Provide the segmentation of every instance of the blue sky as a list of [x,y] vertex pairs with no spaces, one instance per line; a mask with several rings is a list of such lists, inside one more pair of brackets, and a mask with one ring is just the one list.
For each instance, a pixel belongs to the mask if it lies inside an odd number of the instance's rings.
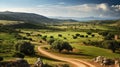
[[20,12],[24,12],[35,13],[40,14],[46,16],[56,16],[71,17],[92,17],[90,16],[95,17],[115,17],[120,18],[120,0],[0,0],[0,11],[7,11]]

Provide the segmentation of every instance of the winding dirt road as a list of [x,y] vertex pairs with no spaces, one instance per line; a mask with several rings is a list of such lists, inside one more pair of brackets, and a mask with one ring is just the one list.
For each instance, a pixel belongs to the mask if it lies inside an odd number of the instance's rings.
[[71,64],[75,67],[97,67],[89,63],[79,59],[70,58],[62,57],[55,55],[52,54],[42,49],[43,48],[40,48],[44,46],[39,46],[38,49],[39,52],[51,58],[56,59],[58,60],[67,62]]

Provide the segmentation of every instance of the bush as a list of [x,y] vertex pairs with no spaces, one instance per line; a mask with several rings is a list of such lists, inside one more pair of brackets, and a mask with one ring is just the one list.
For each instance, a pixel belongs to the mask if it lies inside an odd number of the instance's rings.
[[56,41],[52,43],[51,48],[52,48],[59,51],[60,52],[64,49],[68,51],[72,51],[73,48],[72,47],[69,43],[61,40],[56,40]]
[[0,57],[0,61],[4,60],[3,59],[3,57]]
[[78,33],[74,35],[79,36],[81,35]]
[[62,34],[58,34],[58,37],[62,37]]
[[80,37],[84,37],[84,35],[80,35]]
[[41,39],[39,42],[42,43]]
[[33,46],[30,42],[20,41],[16,43],[15,47],[16,51],[23,53],[27,55],[34,55],[35,53],[34,48],[34,44]]
[[41,38],[45,41],[47,40],[47,38],[46,40],[47,36],[46,35]]
[[88,38],[88,35],[86,35],[86,38]]
[[24,54],[20,52],[15,52],[13,55],[13,57],[22,58],[24,58]]
[[55,38],[52,36],[50,36],[50,38]]
[[96,35],[93,34],[90,36],[94,37]]
[[91,35],[93,33],[91,32],[87,32],[88,35]]
[[65,36],[64,39],[67,39]]
[[77,39],[77,36],[73,36],[73,39]]

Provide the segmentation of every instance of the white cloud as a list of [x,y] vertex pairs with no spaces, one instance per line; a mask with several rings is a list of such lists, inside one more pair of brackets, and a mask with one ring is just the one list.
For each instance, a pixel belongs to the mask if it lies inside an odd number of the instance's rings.
[[62,5],[60,4],[64,4],[66,3],[62,2],[56,5],[49,4],[39,5],[37,7],[25,8],[0,8],[0,10],[6,11],[6,10],[18,12],[29,12],[36,13],[47,16],[61,16],[76,17],[85,17],[92,16],[96,17],[94,16],[99,17],[120,17],[120,10],[119,12],[120,8],[120,5],[110,6],[109,5],[105,3],[97,4],[88,4],[74,5],[64,6],[66,5]]
[[109,8],[107,4],[105,3],[101,3],[103,4],[99,4],[95,7],[97,7],[97,9],[101,9],[105,11],[109,10]]

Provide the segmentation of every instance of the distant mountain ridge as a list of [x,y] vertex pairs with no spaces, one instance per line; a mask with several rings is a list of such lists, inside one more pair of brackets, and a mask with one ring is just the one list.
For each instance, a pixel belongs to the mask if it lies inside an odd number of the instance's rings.
[[110,18],[98,17],[85,17],[79,18],[81,17],[63,17],[55,16],[51,16],[51,18],[62,19],[66,20],[69,19],[70,19],[78,21],[86,21],[99,20],[115,20],[120,19],[120,18]]
[[58,22],[56,20],[48,18],[44,16],[32,13],[28,13],[16,12],[4,11],[6,12],[0,12],[0,20],[8,20],[21,21],[32,23],[49,23]]

